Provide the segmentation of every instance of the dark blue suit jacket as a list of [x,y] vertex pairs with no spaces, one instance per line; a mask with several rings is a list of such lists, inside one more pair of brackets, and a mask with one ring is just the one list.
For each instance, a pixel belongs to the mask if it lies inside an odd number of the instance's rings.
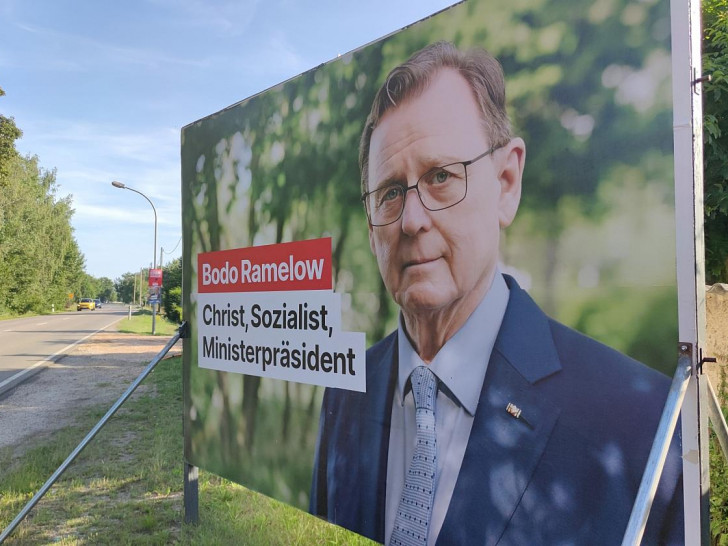
[[[437,544],[539,545],[554,544],[616,545],[621,543],[670,384],[665,376],[548,318],[512,278],[505,276],[511,292],[508,306],[491,356],[461,469]],[[392,399],[397,377],[397,335],[396,331],[367,352],[367,391],[363,393],[327,388],[322,408],[310,504],[311,513],[383,543],[388,449]],[[681,464],[678,441],[674,440],[651,513],[643,544],[683,543]],[[512,417],[505,409],[509,402],[519,406],[526,421]]]

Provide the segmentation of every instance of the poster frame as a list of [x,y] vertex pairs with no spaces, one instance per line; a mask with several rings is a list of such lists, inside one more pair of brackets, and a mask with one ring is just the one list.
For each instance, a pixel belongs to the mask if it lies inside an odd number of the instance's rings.
[[[700,2],[696,0],[672,0],[670,10],[672,44],[673,90],[673,117],[677,287],[678,293],[678,320],[679,344],[687,344],[691,347],[690,358],[692,372],[681,408],[683,451],[685,538],[685,544],[703,544],[704,532],[709,516],[703,509],[706,486],[706,471],[701,450],[701,425],[707,417],[706,408],[700,408],[697,370],[701,351],[705,341],[705,290],[703,226],[703,202],[702,95],[700,82],[701,62]],[[190,493],[190,501],[194,503],[194,518],[196,522],[198,493],[196,487]],[[188,508],[188,488],[185,487],[185,512]],[[196,475],[196,466],[185,464]],[[185,472],[185,485],[188,481],[188,472]],[[694,229],[686,229],[689,224]]]
[[678,328],[680,344],[688,344],[692,351],[690,357],[692,371],[682,405],[681,422],[683,461],[683,487],[685,534],[685,545],[700,544],[706,540],[705,530],[709,528],[709,509],[702,499],[706,498],[707,454],[701,453],[701,423],[706,420],[705,408],[700,409],[697,370],[699,357],[705,342],[705,293],[703,207],[702,86],[698,79],[702,72],[701,55],[701,16],[699,0],[672,0],[671,5],[671,21],[673,84],[673,125],[676,235],[676,262],[678,297]]

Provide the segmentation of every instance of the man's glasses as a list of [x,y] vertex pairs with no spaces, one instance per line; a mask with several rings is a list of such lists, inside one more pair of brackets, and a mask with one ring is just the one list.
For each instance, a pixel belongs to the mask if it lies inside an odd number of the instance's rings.
[[415,189],[422,204],[427,210],[437,211],[449,208],[463,201],[467,194],[467,166],[491,154],[505,144],[498,144],[469,161],[453,163],[431,169],[419,178],[416,184],[409,186],[399,183],[388,184],[373,191],[364,193],[361,198],[365,205],[366,211],[370,224],[375,227],[385,226],[396,222],[403,213],[407,191]]

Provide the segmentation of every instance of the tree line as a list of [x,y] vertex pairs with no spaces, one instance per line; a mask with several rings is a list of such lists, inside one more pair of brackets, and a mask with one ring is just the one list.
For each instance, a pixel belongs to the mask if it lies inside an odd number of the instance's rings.
[[[16,314],[48,312],[52,305],[60,309],[71,302],[74,294],[80,294],[93,283],[84,270],[84,257],[73,234],[71,219],[73,212],[71,196],[59,197],[55,170],[42,169],[37,156],[21,155],[14,144],[22,135],[13,118],[0,115],[0,314]],[[6,94],[0,87],[0,96]]]
[[[16,141],[23,135],[13,117],[0,114],[0,315],[20,315],[28,313],[45,313],[71,307],[82,297],[98,298],[103,301],[123,301],[129,303],[146,298],[148,269],[137,273],[126,273],[114,281],[107,277],[95,277],[85,272],[85,258],[78,245],[71,222],[73,211],[71,195],[60,196],[55,169],[48,170],[41,167],[39,158],[34,155],[23,155],[16,149]],[[164,267],[165,283],[163,302],[168,316],[175,321],[181,320],[181,262],[177,260]],[[140,298],[132,297],[135,289]],[[0,97],[6,94],[0,87]]]

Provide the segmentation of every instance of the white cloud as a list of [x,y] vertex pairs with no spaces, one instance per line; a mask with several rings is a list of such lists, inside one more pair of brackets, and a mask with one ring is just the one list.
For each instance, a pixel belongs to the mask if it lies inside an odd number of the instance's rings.
[[32,150],[46,162],[45,151],[54,156],[71,156],[73,160],[88,163],[98,162],[95,158],[104,158],[104,162],[110,158],[129,160],[135,163],[146,163],[159,165],[161,161],[178,161],[180,142],[180,129],[164,127],[151,127],[143,131],[133,131],[126,128],[90,122],[45,118],[38,121],[23,124],[24,138],[18,143],[22,148]]
[[[118,200],[114,206],[107,206],[84,203],[77,203],[75,207],[75,212],[74,216],[79,223],[91,220],[102,220],[111,224],[116,223],[123,224],[123,226],[130,224],[149,226],[153,225],[153,213],[150,206],[142,199],[138,197],[138,201],[130,199],[128,203],[123,206]],[[158,226],[166,225],[179,227],[179,214],[173,217],[169,215],[159,215],[160,209],[158,209]]]
[[190,67],[201,68],[205,67],[205,61],[194,59],[187,56],[176,56],[151,48],[134,47],[122,46],[83,35],[60,31],[51,28],[25,23],[17,23],[16,26],[28,33],[34,34],[38,40],[45,42],[52,42],[54,49],[83,51],[83,55],[74,55],[74,61],[70,62],[59,61],[58,57],[50,55],[36,55],[34,59],[35,68],[75,71],[91,70],[101,65],[105,68],[110,64],[121,64],[138,65],[150,68],[157,68],[164,65],[170,64]]
[[245,33],[255,16],[259,0],[253,0],[242,1],[236,0],[216,0],[212,1],[192,0],[152,0],[152,3],[169,9],[171,17],[190,26],[207,27],[233,35],[239,35]]

